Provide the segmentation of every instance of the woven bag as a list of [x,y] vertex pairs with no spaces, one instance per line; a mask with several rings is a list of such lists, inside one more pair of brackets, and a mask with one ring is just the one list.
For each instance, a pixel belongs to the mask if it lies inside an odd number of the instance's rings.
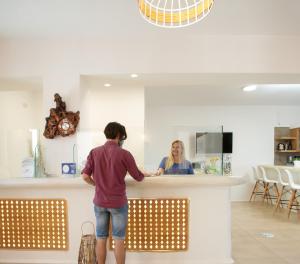
[[[96,254],[96,243],[95,228],[93,223],[88,221],[87,222],[83,222],[81,228],[82,234],[81,239],[79,252],[78,259],[78,264],[95,264],[97,263]],[[84,234],[83,230],[83,226],[86,224],[91,224],[93,227],[93,233],[91,234]]]

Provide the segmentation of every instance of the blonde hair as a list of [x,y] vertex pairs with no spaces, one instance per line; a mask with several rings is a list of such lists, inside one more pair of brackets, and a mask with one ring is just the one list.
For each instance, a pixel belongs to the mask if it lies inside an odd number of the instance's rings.
[[169,156],[168,157],[165,164],[165,170],[166,170],[172,167],[174,163],[174,158],[172,152],[172,148],[174,144],[178,143],[181,147],[182,151],[180,159],[182,163],[185,159],[185,151],[183,142],[179,140],[176,140],[172,142]]

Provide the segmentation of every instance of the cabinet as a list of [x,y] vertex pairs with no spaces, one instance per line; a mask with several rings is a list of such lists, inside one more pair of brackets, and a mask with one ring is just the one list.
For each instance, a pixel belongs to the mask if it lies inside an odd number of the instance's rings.
[[274,164],[277,165],[288,165],[293,160],[295,156],[299,156],[300,154],[300,148],[299,144],[300,140],[300,128],[295,128],[291,129],[288,127],[275,127],[274,130]]

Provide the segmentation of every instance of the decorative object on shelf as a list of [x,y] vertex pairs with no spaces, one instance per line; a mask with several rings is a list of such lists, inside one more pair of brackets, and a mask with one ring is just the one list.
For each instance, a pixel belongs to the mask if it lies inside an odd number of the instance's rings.
[[221,162],[219,157],[217,156],[212,156],[208,158],[207,158],[206,162],[205,173],[207,174],[220,175],[221,173],[222,167],[220,166],[220,162]]
[[293,165],[293,162],[294,156],[290,155],[287,157],[287,165]]
[[78,111],[75,113],[70,111],[66,111],[66,103],[62,101],[61,97],[57,92],[54,96],[54,100],[56,103],[56,108],[51,108],[50,111],[50,116],[46,118],[46,122],[45,129],[43,134],[46,138],[51,139],[59,135],[63,136],[63,137],[71,135],[75,133],[78,124],[80,119],[80,112]]
[[157,0],[159,1],[151,0],[138,0],[139,10],[143,18],[147,21],[152,24],[160,27],[171,28],[175,28],[188,26],[193,24],[201,20],[209,14],[215,0]]
[[232,174],[232,165],[231,167],[232,162],[232,158],[231,154],[223,154],[223,175],[227,176],[231,176]]
[[277,150],[282,151],[286,150],[285,149],[285,144],[283,143],[279,143],[277,146]]
[[77,175],[76,174],[76,163],[62,163],[62,175],[66,177],[73,176]]

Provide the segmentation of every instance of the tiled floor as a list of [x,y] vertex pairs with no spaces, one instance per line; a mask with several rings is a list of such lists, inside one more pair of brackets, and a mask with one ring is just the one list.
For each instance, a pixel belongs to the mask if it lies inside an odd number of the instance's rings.
[[300,264],[300,214],[292,213],[290,219],[287,218],[287,213],[286,209],[280,209],[277,213],[273,215],[273,209],[274,207],[261,202],[232,202],[232,236],[233,258],[235,260],[235,264]]

